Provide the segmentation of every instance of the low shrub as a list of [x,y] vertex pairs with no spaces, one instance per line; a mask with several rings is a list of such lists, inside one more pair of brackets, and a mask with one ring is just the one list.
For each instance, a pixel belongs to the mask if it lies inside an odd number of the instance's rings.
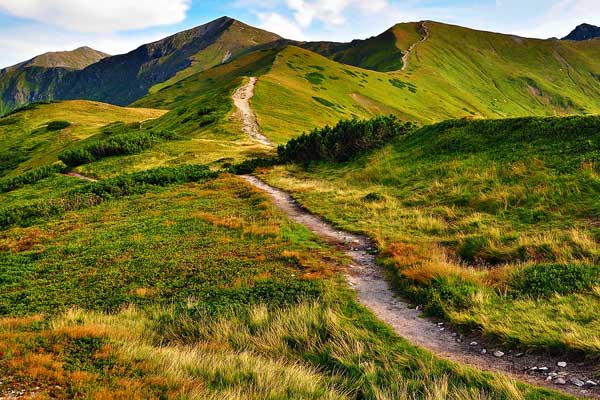
[[595,266],[583,264],[539,264],[520,269],[514,273],[509,282],[509,286],[514,296],[526,296],[536,298],[543,298],[556,294],[565,295],[583,291],[591,288],[600,282],[600,266]]
[[8,192],[16,189],[28,184],[32,184],[66,170],[66,165],[61,162],[44,166],[28,171],[13,178],[7,179],[0,181],[0,193]]
[[338,162],[347,161],[364,152],[381,146],[400,136],[408,133],[416,126],[412,123],[399,122],[395,116],[381,116],[370,120],[343,120],[333,127],[327,127],[320,129],[316,129],[309,133],[305,133],[298,137],[291,140],[286,144],[278,147],[278,154],[282,162],[293,162],[308,163],[314,161],[334,161]]
[[56,121],[52,121],[48,123],[47,128],[50,131],[58,131],[66,128],[72,125],[71,124],[71,123],[67,121],[58,120]]
[[136,154],[145,150],[165,140],[172,140],[177,137],[173,132],[167,131],[156,132],[152,131],[146,132],[136,132],[113,135],[105,139],[95,141],[84,144],[77,148],[66,150],[59,154],[59,159],[67,165],[72,167],[97,161],[103,158],[112,156]]
[[253,158],[242,162],[237,164],[232,165],[227,168],[228,172],[237,175],[241,175],[253,173],[255,169],[260,168],[270,167],[276,165],[280,163],[279,159],[275,157],[269,158]]
[[15,225],[27,225],[32,219],[43,218],[59,215],[65,212],[94,206],[108,199],[147,192],[153,186],[164,186],[189,182],[203,181],[217,177],[219,173],[211,172],[206,166],[194,165],[173,167],[163,167],[135,173],[122,175],[102,181],[89,183],[68,192],[58,199],[39,201],[15,207],[0,209],[0,230]]

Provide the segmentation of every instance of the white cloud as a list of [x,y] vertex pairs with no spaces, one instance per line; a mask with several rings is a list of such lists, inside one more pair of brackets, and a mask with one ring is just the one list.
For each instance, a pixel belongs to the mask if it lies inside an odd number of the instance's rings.
[[184,20],[191,4],[191,0],[0,0],[0,12],[4,12],[17,17],[36,21],[46,24],[56,25],[64,29],[82,32],[110,32],[142,29],[153,26],[174,24]]
[[304,40],[305,36],[302,30],[295,22],[280,14],[276,13],[257,13],[260,23],[260,28],[277,34],[287,39],[300,40]]
[[143,44],[152,42],[168,36],[171,32],[161,32],[143,33],[125,36],[116,34],[89,34],[75,35],[64,32],[59,32],[28,26],[7,31],[0,28],[0,69],[32,58],[48,51],[67,51],[83,46],[89,46],[95,49],[114,55],[128,52]]

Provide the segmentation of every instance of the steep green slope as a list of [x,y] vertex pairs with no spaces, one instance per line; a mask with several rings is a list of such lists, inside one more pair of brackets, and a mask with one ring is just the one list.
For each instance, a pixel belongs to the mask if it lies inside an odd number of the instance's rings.
[[262,176],[274,185],[289,190],[307,208],[346,229],[366,233],[377,240],[384,260],[396,274],[401,291],[429,312],[446,318],[456,324],[475,329],[506,344],[538,349],[583,353],[595,357],[600,356],[600,321],[594,317],[600,303],[600,229],[598,224],[600,187],[600,117],[567,117],[563,118],[532,118],[476,121],[456,120],[425,127],[382,149],[348,163],[323,163],[304,168],[297,166],[278,167]]
[[82,47],[72,51],[46,53],[19,64],[0,70],[0,116],[18,106],[32,102],[51,99],[56,86],[67,75],[74,70],[82,69],[108,56],[109,55],[87,47]]

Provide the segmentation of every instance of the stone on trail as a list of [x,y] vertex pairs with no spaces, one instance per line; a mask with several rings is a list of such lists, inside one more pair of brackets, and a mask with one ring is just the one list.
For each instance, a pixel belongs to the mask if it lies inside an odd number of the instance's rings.
[[578,387],[582,387],[585,386],[585,382],[577,378],[571,378],[570,381],[572,384]]
[[564,368],[568,365],[567,364],[566,362],[561,362],[563,361],[557,363],[558,368],[559,367]]
[[500,358],[504,356],[505,354],[504,352],[500,351],[495,351],[493,354],[495,357]]
[[553,382],[557,385],[565,385],[566,383],[565,379],[563,378],[558,378]]

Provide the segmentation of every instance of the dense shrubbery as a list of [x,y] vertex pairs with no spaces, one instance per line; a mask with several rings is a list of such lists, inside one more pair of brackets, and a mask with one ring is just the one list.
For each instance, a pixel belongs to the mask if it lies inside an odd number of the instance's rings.
[[600,283],[600,267],[582,264],[571,264],[567,265],[561,264],[542,264],[525,268],[517,271],[510,281],[510,285],[514,294],[521,296],[530,296],[536,298],[546,297],[556,294],[566,295],[572,293],[580,292],[590,288]]
[[218,174],[210,171],[206,166],[191,165],[176,167],[163,167],[135,173],[122,175],[98,182],[90,183],[68,192],[60,198],[49,201],[40,201],[16,207],[0,209],[0,228],[3,229],[10,226],[27,224],[31,219],[62,214],[64,212],[90,207],[110,198],[119,197],[145,192],[152,186],[165,186],[171,184],[199,181],[215,178]]
[[282,162],[293,162],[308,163],[314,161],[335,161],[339,162],[346,161],[368,150],[379,147],[393,139],[409,132],[416,126],[412,123],[399,122],[394,116],[381,116],[370,120],[360,121],[355,119],[340,121],[336,126],[317,129],[291,140],[285,145],[278,146],[278,154]]
[[48,123],[47,128],[50,131],[56,131],[64,129],[70,126],[71,124],[70,122],[66,121],[56,120],[58,121],[52,121]]
[[275,157],[269,158],[254,158],[243,161],[240,163],[232,165],[227,169],[230,173],[238,175],[249,174],[253,172],[257,168],[271,167],[280,163],[279,159]]
[[105,139],[99,140],[82,145],[78,148],[66,150],[59,155],[59,159],[67,165],[72,167],[93,162],[106,157],[121,155],[135,154],[145,150],[164,140],[171,140],[177,138],[174,133],[169,131],[155,132],[137,132],[113,135]]
[[66,168],[65,164],[59,162],[52,165],[48,165],[33,169],[17,176],[13,178],[7,179],[0,181],[0,193],[11,191],[28,184],[32,184],[49,177],[57,173],[63,172]]

